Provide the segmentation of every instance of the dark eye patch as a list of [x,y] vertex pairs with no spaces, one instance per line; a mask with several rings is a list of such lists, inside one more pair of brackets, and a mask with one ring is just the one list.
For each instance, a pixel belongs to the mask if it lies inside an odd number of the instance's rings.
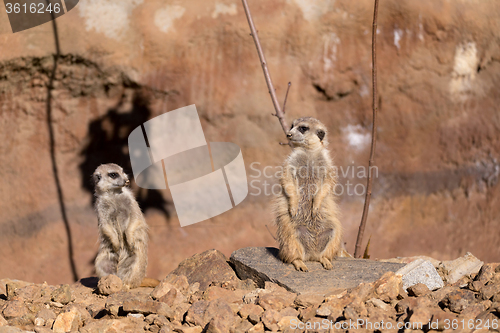
[[94,177],[94,182],[97,184],[101,179],[101,175],[99,174],[95,174]]
[[112,172],[107,174],[109,175],[108,176],[113,179],[119,178],[117,177],[119,176],[118,173]]
[[298,129],[303,135],[305,132],[309,130],[309,128],[305,126],[300,126]]

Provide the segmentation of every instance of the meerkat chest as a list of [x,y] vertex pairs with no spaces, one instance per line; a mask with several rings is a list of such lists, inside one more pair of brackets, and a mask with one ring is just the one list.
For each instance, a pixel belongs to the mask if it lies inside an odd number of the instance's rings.
[[106,197],[102,198],[97,204],[99,219],[100,221],[112,224],[116,228],[119,230],[125,230],[130,220],[131,212],[131,203],[129,199],[125,196],[114,195],[114,196]]

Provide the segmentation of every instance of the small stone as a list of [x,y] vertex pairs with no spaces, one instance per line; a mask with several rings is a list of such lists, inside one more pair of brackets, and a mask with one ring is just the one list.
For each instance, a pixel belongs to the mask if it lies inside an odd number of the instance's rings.
[[176,291],[177,291],[177,287],[176,289],[171,283],[165,281],[161,281],[158,286],[157,285],[151,293],[151,296],[152,298],[157,300],[168,293],[169,291],[173,289]]
[[407,291],[408,291],[408,295],[418,297],[420,296],[429,294],[430,292],[429,288],[424,284],[422,283],[418,283],[414,285],[409,287]]
[[450,261],[443,261],[441,265],[447,274],[447,282],[451,284],[457,282],[460,278],[464,276],[473,274],[478,273],[484,263],[478,259],[470,253],[468,251],[463,257]]
[[297,326],[298,322],[298,318],[295,316],[283,316],[279,321],[277,325],[278,325],[279,329],[283,331],[287,329],[287,328],[291,328],[293,326]]
[[246,320],[242,320],[240,323],[235,326],[234,333],[245,333],[254,326],[253,325],[253,324]]
[[369,299],[367,303],[370,303],[374,305],[375,307],[387,312],[392,311],[391,306],[381,300],[376,298]]
[[238,313],[239,314],[241,318],[245,319],[249,317],[249,315],[253,314],[259,317],[260,319],[260,315],[264,312],[264,310],[261,306],[253,304],[244,304],[241,308]]
[[295,298],[294,303],[297,307],[300,307],[305,308],[314,305],[318,305],[322,303],[324,299],[325,298],[321,295],[317,294],[300,294]]
[[265,328],[271,331],[277,331],[279,327],[278,324],[282,317],[280,313],[277,311],[273,309],[269,309],[265,311],[264,312],[261,317],[262,323],[264,324]]
[[71,308],[70,311],[59,314],[56,319],[53,325],[52,330],[56,333],[61,333],[77,331],[82,324],[81,316],[79,312],[75,308]]
[[20,289],[32,284],[32,283],[27,282],[18,280],[7,280],[6,284],[5,285],[7,300],[11,300],[13,297],[17,296],[16,291],[18,289]]
[[7,302],[5,307],[3,311],[3,316],[7,319],[18,317],[21,317],[28,314],[30,312],[29,311],[22,300],[20,300],[12,299],[11,301]]
[[139,313],[145,315],[154,313],[160,315],[166,316],[168,318],[173,317],[174,313],[172,309],[166,304],[161,302],[136,299],[132,300],[123,302],[123,311],[126,312]]
[[484,283],[482,284],[486,284],[491,280],[492,280],[495,275],[495,271],[500,265],[497,263],[487,263],[482,266],[475,279],[475,280]]
[[484,283],[480,281],[473,281],[469,283],[469,289],[472,291],[478,292],[484,287]]
[[249,293],[245,294],[243,298],[243,301],[248,304],[250,303],[257,304],[259,297],[263,295],[271,292],[270,290],[260,289],[261,288],[254,290]]
[[264,324],[261,322],[258,323],[247,331],[247,333],[264,333]]
[[169,280],[173,275],[180,276],[185,276],[190,284],[197,282],[201,285],[199,288],[203,291],[208,288],[211,283],[216,282],[221,282],[233,280],[239,280],[231,266],[227,263],[227,259],[224,254],[217,250],[208,250],[204,252],[193,256],[182,261],[176,269],[170,273],[164,281],[171,281]]
[[435,309],[433,312],[431,320],[429,324],[429,328],[433,330],[443,331],[447,327],[449,328],[453,322],[457,320],[457,316],[455,314],[448,312],[446,312],[440,309]]
[[490,283],[482,288],[481,287],[480,294],[482,299],[485,300],[492,299],[494,295],[495,295],[500,293],[500,284],[492,284]]
[[203,327],[207,324],[204,319],[204,315],[209,303],[209,302],[204,300],[200,300],[192,304],[188,310],[186,316],[185,320],[188,324],[195,325],[203,326]]
[[[387,272],[379,279],[374,283],[373,288],[380,299],[386,302],[397,299],[401,295],[405,292],[402,290],[403,284],[401,275],[397,275],[393,272]],[[368,295],[368,292],[366,292],[366,296],[361,299],[365,299]]]
[[299,313],[297,310],[291,307],[287,307],[280,311],[280,315],[283,316],[289,316],[298,317]]
[[399,270],[395,273],[402,276],[403,287],[406,292],[408,287],[412,286],[418,283],[422,283],[426,285],[429,290],[433,290],[444,287],[443,281],[430,261],[426,261],[419,259],[408,264],[404,267]]
[[55,290],[51,293],[51,297],[52,301],[60,303],[64,305],[67,304],[72,301],[72,294],[69,285],[66,284],[61,286]]
[[457,313],[461,313],[467,306],[475,301],[475,294],[468,290],[462,289],[458,290],[450,293],[441,301],[444,306],[449,308],[453,312]]
[[311,307],[304,308],[299,310],[299,316],[298,316],[301,321],[305,322],[314,317],[315,317],[317,309],[317,306],[309,306]]
[[41,318],[35,318],[34,323],[35,326],[44,326],[45,324],[45,320]]
[[57,317],[53,310],[47,309],[42,309],[36,314],[35,318],[37,318],[35,320],[43,321],[43,324],[40,326],[46,325],[44,326],[51,327]]
[[278,291],[270,293],[259,296],[258,304],[265,310],[269,309],[273,309],[279,311],[284,308],[293,305],[296,297],[296,294],[286,291]]
[[128,312],[127,317],[135,319],[144,320],[144,316],[143,314],[135,313],[129,313]]
[[121,279],[117,276],[113,274],[110,274],[99,279],[97,289],[99,293],[99,294],[107,296],[118,292],[122,290],[123,288],[123,283]]

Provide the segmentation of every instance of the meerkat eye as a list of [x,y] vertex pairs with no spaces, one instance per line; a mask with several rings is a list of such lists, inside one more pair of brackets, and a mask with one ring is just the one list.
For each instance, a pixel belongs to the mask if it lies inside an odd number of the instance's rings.
[[95,173],[94,178],[95,183],[99,182],[101,180],[101,176],[100,174],[96,174]]
[[309,130],[309,128],[305,126],[300,126],[298,129],[303,135],[305,132]]
[[119,178],[117,177],[119,176],[118,173],[112,172],[107,174],[109,175],[108,176],[113,179]]

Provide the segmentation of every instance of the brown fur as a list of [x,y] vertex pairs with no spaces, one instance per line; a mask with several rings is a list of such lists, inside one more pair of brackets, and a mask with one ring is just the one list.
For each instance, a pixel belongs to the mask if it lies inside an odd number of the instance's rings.
[[120,166],[113,164],[105,164],[98,167],[93,175],[96,196],[95,209],[97,213],[100,245],[95,262],[96,272],[100,278],[113,273],[121,278],[124,284],[129,288],[139,287],[145,276],[147,265],[148,233],[148,227],[138,204],[128,186],[129,182],[128,178]]
[[325,269],[332,269],[331,261],[336,256],[341,248],[342,230],[341,224],[338,218],[339,210],[335,200],[334,189],[336,182],[336,173],[327,149],[326,128],[321,122],[313,118],[308,117],[295,120],[287,136],[295,148],[285,161],[283,168],[283,174],[280,180],[282,190],[275,200],[275,211],[280,258],[286,263],[292,263],[297,270],[308,271],[304,261],[319,261]]

